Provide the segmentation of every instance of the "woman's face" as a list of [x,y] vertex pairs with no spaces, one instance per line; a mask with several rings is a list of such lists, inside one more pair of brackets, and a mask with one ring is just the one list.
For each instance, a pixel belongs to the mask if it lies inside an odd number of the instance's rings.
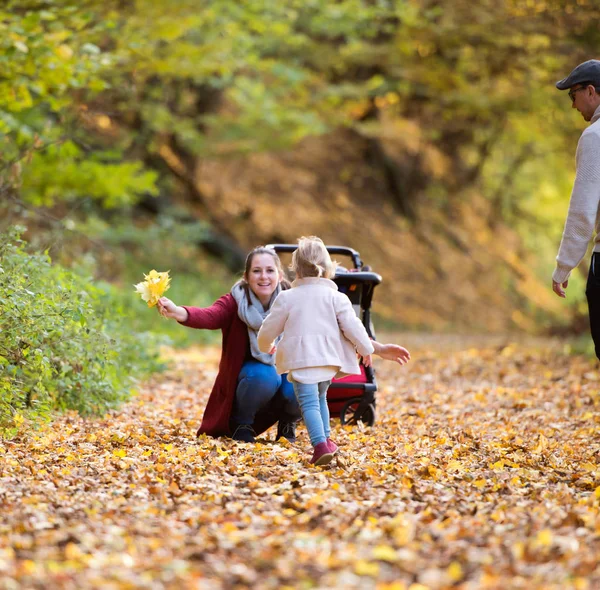
[[245,278],[250,288],[261,302],[264,305],[268,304],[271,296],[279,284],[280,278],[274,258],[269,254],[262,253],[254,255],[248,272]]

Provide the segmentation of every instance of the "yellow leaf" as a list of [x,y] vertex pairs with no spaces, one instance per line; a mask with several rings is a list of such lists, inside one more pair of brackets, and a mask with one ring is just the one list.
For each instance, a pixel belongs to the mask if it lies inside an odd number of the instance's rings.
[[126,453],[125,449],[118,449],[113,451],[113,455],[117,457],[123,458],[126,457]]
[[146,280],[135,285],[136,292],[139,293],[142,299],[147,302],[148,307],[154,307],[162,296],[170,286],[170,282],[169,271],[159,272],[153,270],[149,273],[144,275]]
[[547,438],[542,434],[540,434],[537,446],[533,450],[534,453],[540,453],[544,451],[549,445],[549,442]]
[[384,561],[393,562],[397,561],[397,554],[394,548],[388,545],[380,545],[375,547],[372,553],[373,559]]
[[60,44],[55,51],[56,53],[61,59],[66,60],[70,59],[73,55],[73,51],[69,46],[65,44]]
[[31,560],[24,560],[21,564],[21,566],[23,570],[27,575],[31,575],[35,573],[37,568],[35,562]]
[[525,552],[525,548],[524,543],[520,542],[516,542],[512,547],[512,552],[514,557],[519,560],[523,558]]
[[553,537],[552,533],[549,529],[544,529],[538,533],[536,540],[539,545],[546,547],[552,546]]
[[576,578],[575,577],[574,584],[575,590],[588,590],[590,586],[589,587],[589,582],[587,579],[580,577]]
[[453,582],[457,582],[461,580],[464,576],[463,568],[459,562],[454,561],[448,566],[447,573],[449,577]]
[[359,560],[355,562],[354,570],[357,575],[375,577],[379,574],[379,565],[373,562],[369,562],[365,560]]
[[599,486],[595,488],[594,494],[596,499],[600,499],[600,486]]
[[482,479],[478,479],[478,480],[473,481],[473,485],[480,489],[486,486],[486,481]]
[[455,470],[459,471],[464,469],[464,468],[463,464],[459,461],[457,460],[453,460],[448,463],[447,468],[449,470]]
[[69,560],[75,560],[82,556],[82,552],[77,544],[70,542],[65,546],[64,552],[65,550],[65,557]]
[[112,123],[111,118],[105,115],[100,115],[95,117],[95,122],[97,126],[101,129],[108,129],[111,127]]

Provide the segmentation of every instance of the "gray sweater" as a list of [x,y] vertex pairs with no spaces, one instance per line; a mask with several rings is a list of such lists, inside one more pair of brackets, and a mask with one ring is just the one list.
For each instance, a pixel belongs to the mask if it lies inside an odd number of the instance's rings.
[[568,279],[572,270],[577,267],[585,255],[590,241],[595,232],[594,252],[600,252],[600,125],[598,121],[600,117],[600,105],[595,111],[590,125],[582,134],[578,143],[576,154],[576,176],[571,196],[567,217],[557,258],[557,266],[552,277],[555,282],[562,283]]

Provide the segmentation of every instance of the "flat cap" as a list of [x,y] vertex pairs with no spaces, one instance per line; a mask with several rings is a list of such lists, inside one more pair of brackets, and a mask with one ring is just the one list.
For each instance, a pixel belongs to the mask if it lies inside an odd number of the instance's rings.
[[576,85],[584,82],[588,82],[592,84],[596,87],[600,87],[600,60],[589,60],[580,64],[565,78],[557,82],[556,83],[556,87],[560,90],[568,89]]

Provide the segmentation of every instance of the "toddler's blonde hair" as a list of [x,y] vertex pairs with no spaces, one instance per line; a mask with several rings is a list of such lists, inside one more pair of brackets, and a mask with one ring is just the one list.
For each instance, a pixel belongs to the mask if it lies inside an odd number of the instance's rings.
[[315,236],[304,237],[298,238],[298,248],[293,252],[290,268],[295,274],[297,278],[321,277],[328,278],[332,278],[335,274],[337,263],[332,261],[328,252],[322,240]]

